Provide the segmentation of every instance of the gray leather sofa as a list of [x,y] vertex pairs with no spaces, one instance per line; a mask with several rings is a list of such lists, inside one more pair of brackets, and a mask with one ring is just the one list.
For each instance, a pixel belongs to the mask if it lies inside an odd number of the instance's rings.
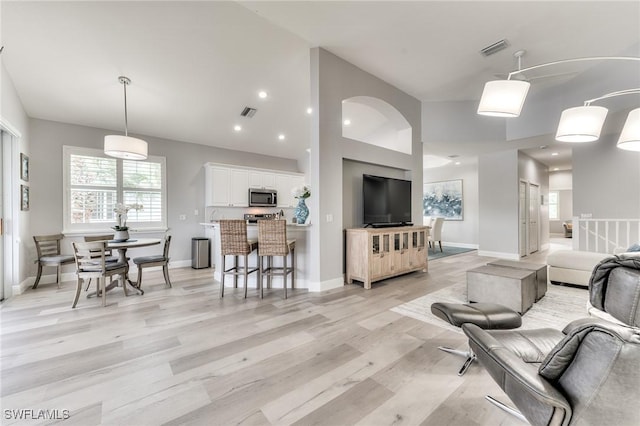
[[[484,330],[472,324],[465,324],[461,327],[469,338],[469,343],[478,360],[507,394],[526,420],[533,425],[606,424],[625,425],[638,424],[640,417],[637,404],[630,401],[640,401],[640,258],[634,257],[616,256],[605,259],[596,266],[590,281],[590,304],[615,319],[616,323],[600,318],[584,318],[568,324],[562,331],[550,329],[530,330]],[[503,408],[499,402],[489,399]]]

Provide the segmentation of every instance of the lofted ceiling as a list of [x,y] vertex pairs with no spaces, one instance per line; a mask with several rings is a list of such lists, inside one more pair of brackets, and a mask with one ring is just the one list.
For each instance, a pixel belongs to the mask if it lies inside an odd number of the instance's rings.
[[[516,68],[513,52],[525,48],[524,66],[573,57],[621,55],[640,43],[640,2],[584,1],[553,2],[415,1],[285,1],[281,2],[169,1],[113,2],[1,1],[2,60],[30,117],[123,131],[122,88],[116,77],[126,75],[133,81],[128,90],[129,132],[288,158],[301,158],[309,144],[310,131],[309,102],[309,48],[320,46],[421,100],[430,102],[478,100],[484,83]],[[539,78],[552,72],[545,68],[527,74],[537,88],[558,88],[594,65],[582,64],[552,71],[560,76]],[[478,50],[502,39],[508,39],[508,49],[486,58]],[[481,147],[459,145],[458,155],[471,155],[481,149],[496,149],[503,140]],[[245,105],[258,109],[253,119],[239,116]],[[434,144],[430,153],[445,155],[450,149]],[[548,143],[534,139],[521,146],[529,148]],[[268,93],[266,100],[258,97],[260,89]],[[240,132],[233,131],[234,124],[243,126]]]

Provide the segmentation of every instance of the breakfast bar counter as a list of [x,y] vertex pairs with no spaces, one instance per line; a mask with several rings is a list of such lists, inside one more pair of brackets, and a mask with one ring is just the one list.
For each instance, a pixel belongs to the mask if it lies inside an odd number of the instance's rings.
[[[308,278],[307,274],[308,268],[309,241],[308,232],[311,225],[300,225],[289,223],[287,225],[287,239],[296,239],[295,251],[296,261],[296,288],[308,288]],[[214,279],[221,282],[220,264],[221,266],[220,235],[220,227],[217,221],[201,223],[205,230],[205,236],[211,240],[211,263],[214,270]],[[247,238],[257,240],[258,234],[257,223],[247,223]],[[249,275],[249,289],[253,288],[257,290],[257,274],[254,273]],[[249,262],[250,266],[257,265],[257,250],[249,255]],[[273,288],[282,288],[282,277],[273,277]],[[226,288],[233,286],[233,280],[229,278],[226,281]],[[245,285],[240,278],[238,285],[239,287]],[[276,259],[274,265],[279,266],[281,265],[277,262],[281,259]]]

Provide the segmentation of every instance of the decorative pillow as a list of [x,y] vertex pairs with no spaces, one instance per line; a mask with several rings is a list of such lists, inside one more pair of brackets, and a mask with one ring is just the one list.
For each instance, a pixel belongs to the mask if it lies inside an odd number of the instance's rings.
[[636,243],[632,245],[625,251],[628,252],[640,252],[640,243]]

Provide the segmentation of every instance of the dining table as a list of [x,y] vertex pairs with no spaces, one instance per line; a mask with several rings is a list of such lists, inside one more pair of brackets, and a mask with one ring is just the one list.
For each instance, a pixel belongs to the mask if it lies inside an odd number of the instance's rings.
[[[129,270],[127,254],[128,249],[146,247],[160,244],[163,239],[157,238],[136,238],[123,241],[115,240],[107,240],[107,248],[117,250],[118,252],[119,261],[123,261],[127,263],[126,271],[122,281],[122,285],[126,294],[125,286],[128,285],[136,292],[141,295],[143,295],[144,291],[136,286],[133,281],[129,277]],[[113,281],[105,288],[107,292],[120,285],[120,279]],[[99,292],[92,292],[87,295],[88,298],[97,295]]]

